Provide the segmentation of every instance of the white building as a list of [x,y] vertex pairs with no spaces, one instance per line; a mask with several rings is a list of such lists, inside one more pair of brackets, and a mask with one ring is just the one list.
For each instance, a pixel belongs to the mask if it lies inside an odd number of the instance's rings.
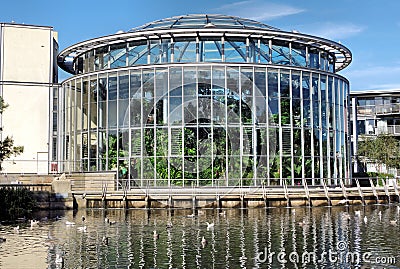
[[57,39],[57,34],[52,27],[28,25],[11,23],[0,23],[0,94],[9,106],[3,113],[1,117],[1,128],[0,136],[2,140],[7,136],[13,136],[15,146],[24,146],[24,153],[3,162],[3,173],[31,173],[46,174],[57,168],[51,160],[56,158],[56,154],[52,148],[52,141],[56,134],[56,127],[52,124],[57,122],[57,114],[53,115],[53,91],[57,91],[57,69],[56,60],[58,48]]

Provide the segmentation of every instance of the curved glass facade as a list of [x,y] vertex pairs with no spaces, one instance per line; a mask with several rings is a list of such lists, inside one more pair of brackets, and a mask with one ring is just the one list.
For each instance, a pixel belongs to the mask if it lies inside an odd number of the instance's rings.
[[327,179],[327,184],[340,184],[340,179],[349,179],[348,122],[348,81],[334,72],[335,54],[293,42],[281,42],[245,39],[231,34],[229,38],[220,37],[176,39],[165,42],[161,38],[156,41],[132,41],[89,49],[74,58],[74,72],[79,74],[63,82],[62,111],[64,118],[64,129],[61,135],[62,139],[63,165],[65,171],[116,171],[119,186],[213,186],[305,185],[321,185],[323,177]]
[[335,55],[325,50],[308,45],[293,43],[284,41],[261,38],[209,37],[197,38],[194,32],[192,36],[182,38],[154,39],[144,39],[139,41],[125,42],[99,47],[88,51],[75,59],[74,66],[76,73],[84,73],[106,69],[147,64],[199,62],[220,62],[253,63],[286,65],[311,68],[325,71],[334,72]]

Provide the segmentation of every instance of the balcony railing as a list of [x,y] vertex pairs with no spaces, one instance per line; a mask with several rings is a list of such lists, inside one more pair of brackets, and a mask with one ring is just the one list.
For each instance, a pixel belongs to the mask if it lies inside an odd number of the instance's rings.
[[383,104],[385,105],[367,106],[359,106],[357,107],[357,111],[359,115],[381,115],[392,114],[396,114],[400,113],[400,104]]
[[381,134],[385,134],[400,135],[400,125],[387,125],[389,126],[381,127],[376,128],[376,133],[377,135]]

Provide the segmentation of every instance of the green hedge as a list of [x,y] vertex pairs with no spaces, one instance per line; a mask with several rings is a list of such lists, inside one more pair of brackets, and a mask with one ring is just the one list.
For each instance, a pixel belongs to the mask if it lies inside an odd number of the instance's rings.
[[0,187],[0,219],[7,220],[12,220],[16,218],[24,216],[29,213],[36,208],[36,201],[33,196],[32,192],[25,188],[16,188]]

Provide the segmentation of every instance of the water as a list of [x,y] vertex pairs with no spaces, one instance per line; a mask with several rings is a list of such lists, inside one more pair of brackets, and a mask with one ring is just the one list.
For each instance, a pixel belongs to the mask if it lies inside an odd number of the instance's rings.
[[[6,238],[6,242],[0,243],[0,268],[62,268],[62,263],[56,263],[56,256],[63,257],[63,268],[400,268],[399,224],[390,221],[400,218],[397,205],[374,205],[362,207],[278,208],[270,209],[225,209],[223,214],[216,210],[200,210],[198,216],[191,218],[192,210],[127,210],[88,210],[57,212],[39,212],[38,218],[48,215],[49,220],[44,220],[32,228],[28,222],[19,224],[19,232],[13,229],[17,224],[0,226],[0,237]],[[207,229],[207,222],[214,223],[214,229]],[[116,223],[111,225],[104,221],[106,217]],[[72,226],[66,225],[66,221],[72,221],[76,224]],[[153,236],[154,229],[159,235],[158,239]],[[78,231],[84,224],[87,231]],[[202,236],[208,241],[203,247]],[[108,245],[104,242],[103,238],[108,238]],[[55,219],[56,214],[61,215],[60,219]],[[82,214],[86,220],[82,224]],[[173,227],[167,228],[169,221]],[[360,216],[355,215],[360,209]]]

